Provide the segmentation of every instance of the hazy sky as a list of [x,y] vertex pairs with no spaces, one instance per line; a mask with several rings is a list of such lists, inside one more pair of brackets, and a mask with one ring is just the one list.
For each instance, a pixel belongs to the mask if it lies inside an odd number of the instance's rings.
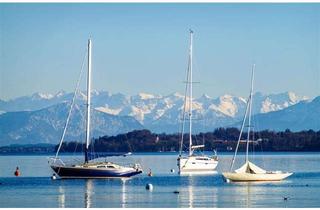
[[60,90],[73,91],[77,79],[89,36],[93,40],[93,88],[107,90],[116,93],[135,94],[139,92],[146,92],[166,95],[175,92],[183,92],[183,82],[186,69],[189,38],[188,29],[194,29],[194,51],[195,55],[194,79],[201,82],[194,87],[195,96],[205,93],[214,97],[226,93],[242,96],[248,96],[251,64],[256,62],[256,71],[255,90],[267,93],[277,93],[290,90],[302,95],[314,96],[320,94],[320,44],[319,40],[320,18],[320,4],[158,4],[88,4],[7,4],[1,3],[0,11],[0,99],[6,99],[38,92],[54,93]]

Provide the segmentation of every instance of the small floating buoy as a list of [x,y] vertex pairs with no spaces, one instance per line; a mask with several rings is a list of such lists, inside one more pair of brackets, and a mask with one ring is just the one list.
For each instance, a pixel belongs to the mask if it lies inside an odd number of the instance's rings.
[[16,167],[16,169],[14,173],[15,176],[20,176],[21,175],[19,169],[19,167]]
[[288,197],[283,197],[283,200],[286,201],[288,200]]
[[177,191],[172,192],[175,194],[179,194],[180,192],[176,190]]
[[51,178],[53,179],[51,180],[56,180],[57,178],[55,174],[53,174]]
[[308,187],[310,185],[307,184],[304,186]]
[[153,189],[153,185],[149,183],[146,185],[146,190],[152,191]]
[[170,170],[172,174],[173,173],[176,171],[173,169]]
[[150,176],[152,176],[152,172],[150,168],[149,169],[148,176],[152,177]]

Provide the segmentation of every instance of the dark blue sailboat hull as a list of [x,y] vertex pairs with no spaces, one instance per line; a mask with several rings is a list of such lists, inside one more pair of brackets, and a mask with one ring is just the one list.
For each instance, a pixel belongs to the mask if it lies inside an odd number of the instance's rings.
[[137,169],[138,170],[132,170],[124,172],[100,169],[88,168],[73,167],[57,166],[51,166],[51,167],[59,177],[64,178],[118,178],[116,177],[122,178],[129,177],[142,173],[142,171]]

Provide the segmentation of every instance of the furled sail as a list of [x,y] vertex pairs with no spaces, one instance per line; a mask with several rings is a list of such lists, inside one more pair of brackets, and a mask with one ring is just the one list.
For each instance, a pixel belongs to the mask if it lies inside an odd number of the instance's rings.
[[265,170],[257,166],[251,162],[249,161],[247,161],[243,166],[236,170],[234,171],[237,173],[243,173],[260,174],[265,174],[266,172]]

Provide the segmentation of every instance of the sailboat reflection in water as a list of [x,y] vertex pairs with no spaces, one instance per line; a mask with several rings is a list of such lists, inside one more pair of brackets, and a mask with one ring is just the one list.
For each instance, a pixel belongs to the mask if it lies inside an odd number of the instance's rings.
[[75,163],[68,164],[62,161],[58,156],[60,150],[62,145],[68,124],[70,119],[71,113],[79,86],[81,75],[77,83],[76,89],[72,101],[71,106],[59,146],[55,157],[49,159],[49,163],[51,167],[57,175],[61,178],[95,178],[124,177],[130,177],[142,173],[141,165],[137,164],[134,164],[130,166],[122,166],[111,162],[103,161],[97,162],[93,160],[96,158],[95,154],[89,152],[90,138],[90,120],[91,98],[91,40],[88,40],[88,63],[87,82],[87,86],[86,121],[86,141],[84,157],[84,162],[79,164],[73,164]]
[[93,188],[94,188],[93,184],[93,180],[91,179],[87,179],[85,184],[84,203],[85,202],[84,204],[85,208],[91,208],[92,206],[92,200]]

